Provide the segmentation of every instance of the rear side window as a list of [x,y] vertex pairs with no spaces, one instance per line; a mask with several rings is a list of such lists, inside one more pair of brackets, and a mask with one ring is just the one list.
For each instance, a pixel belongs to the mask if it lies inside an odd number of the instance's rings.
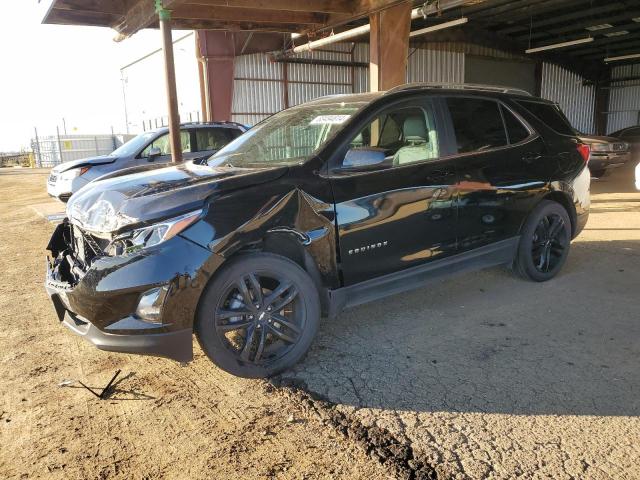
[[196,130],[196,139],[197,151],[212,151],[219,150],[232,140],[239,136],[242,132],[236,129],[224,128],[217,127],[215,128],[201,128]]
[[530,134],[529,130],[523,125],[521,121],[514,116],[507,108],[501,107],[502,112],[508,136],[509,143],[513,144],[521,142],[528,138]]
[[452,121],[457,144],[458,153],[463,153],[488,150],[494,148],[506,146],[508,142],[498,102],[491,100],[463,97],[449,97],[447,101]]
[[575,131],[568,120],[557,105],[552,104],[528,101],[518,101],[518,103],[528,110],[541,121],[558,133],[565,135],[576,135]]

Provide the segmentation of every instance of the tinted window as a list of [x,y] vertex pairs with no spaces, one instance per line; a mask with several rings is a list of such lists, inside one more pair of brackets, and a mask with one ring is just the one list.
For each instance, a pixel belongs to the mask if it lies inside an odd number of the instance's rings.
[[505,124],[507,131],[509,142],[511,144],[519,143],[529,137],[530,134],[528,129],[523,125],[521,121],[516,118],[507,108],[501,107]]
[[[142,151],[141,157],[148,157],[151,148],[160,148],[160,155],[168,155],[171,153],[171,149],[169,135],[168,133],[157,138]],[[181,130],[180,135],[182,148],[182,152],[185,153],[191,152],[190,135],[189,131]]]
[[525,101],[519,101],[519,103],[528,110],[541,121],[558,133],[565,135],[575,135],[576,133],[568,120],[564,115],[557,105],[544,103]]
[[242,132],[236,129],[234,129],[215,127],[217,128],[202,128],[196,130],[196,139],[197,151],[212,151],[219,150],[232,140],[239,136]]
[[350,143],[350,150],[367,149],[374,149],[383,151],[387,160],[379,166],[395,166],[438,158],[439,154],[437,132],[431,111],[416,107],[401,107],[390,110],[378,115],[355,136]]
[[450,97],[447,101],[457,142],[458,153],[481,151],[507,145],[507,137],[497,101],[472,98]]

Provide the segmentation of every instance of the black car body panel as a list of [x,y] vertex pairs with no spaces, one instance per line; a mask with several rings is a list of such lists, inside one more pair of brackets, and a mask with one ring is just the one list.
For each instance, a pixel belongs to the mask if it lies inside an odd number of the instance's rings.
[[[266,251],[286,256],[302,266],[317,285],[325,315],[336,315],[342,308],[405,289],[448,273],[512,261],[520,231],[530,212],[544,199],[553,199],[567,208],[575,237],[586,224],[589,205],[589,177],[585,162],[576,149],[578,138],[557,134],[512,98],[512,94],[481,92],[472,96],[488,99],[512,113],[530,132],[524,140],[504,147],[468,153],[458,153],[444,98],[472,95],[467,92],[410,88],[387,94],[367,94],[368,104],[354,113],[341,131],[304,161],[265,168],[242,168],[221,164],[215,166],[188,164],[109,177],[73,195],[67,210],[72,217],[57,228],[48,247],[52,254],[46,286],[61,320],[70,315],[100,331],[87,338],[101,348],[165,356],[182,361],[191,357],[190,334],[201,294],[212,277],[231,258],[247,252]],[[358,129],[385,107],[428,102],[439,134],[440,157],[432,161],[361,171],[336,169]],[[82,216],[101,200],[109,203],[115,214],[134,220],[113,235],[199,209],[203,210],[197,221],[166,242],[128,254],[111,256],[104,251],[88,261],[78,256],[76,236],[100,243],[83,225]],[[167,288],[160,325],[146,325],[134,316],[142,295],[154,288]],[[127,337],[176,333],[180,347],[168,348],[164,337],[155,337],[145,349]],[[99,332],[122,336],[104,341]],[[328,99],[311,102],[316,105],[337,100]]]

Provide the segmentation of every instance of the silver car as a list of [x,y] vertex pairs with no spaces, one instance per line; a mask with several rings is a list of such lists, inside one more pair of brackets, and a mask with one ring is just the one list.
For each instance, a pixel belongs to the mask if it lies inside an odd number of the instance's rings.
[[[70,196],[88,183],[106,174],[128,168],[154,163],[160,166],[171,161],[170,144],[168,126],[143,133],[135,137],[108,155],[100,156],[65,162],[53,168],[47,182],[47,192],[52,196],[66,202]],[[210,122],[206,123],[189,123],[181,124],[181,143],[184,160],[198,160],[207,158],[248,129],[246,126],[232,122]]]

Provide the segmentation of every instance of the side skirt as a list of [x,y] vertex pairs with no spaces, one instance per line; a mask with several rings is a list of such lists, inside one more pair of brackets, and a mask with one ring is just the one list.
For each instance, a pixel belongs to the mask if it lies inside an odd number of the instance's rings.
[[411,268],[372,279],[356,284],[338,289],[328,291],[329,301],[329,309],[328,316],[333,317],[337,315],[344,309],[420,287],[431,282],[459,273],[478,270],[499,265],[510,264],[515,257],[520,237],[516,236],[499,242]]

